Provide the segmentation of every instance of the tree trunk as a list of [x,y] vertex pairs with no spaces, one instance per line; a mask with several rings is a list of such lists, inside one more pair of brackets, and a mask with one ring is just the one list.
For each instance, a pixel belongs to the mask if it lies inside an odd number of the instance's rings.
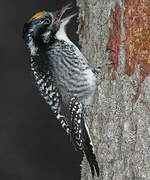
[[[101,69],[101,73],[97,76],[97,91],[95,95],[95,102],[92,108],[91,112],[90,133],[92,137],[96,154],[100,169],[100,175],[99,180],[150,180],[150,76],[148,76],[150,69],[150,25],[149,21],[150,11],[150,5],[149,0],[77,0],[77,4],[79,7],[79,24],[78,31],[80,44],[82,47],[82,51],[92,67],[98,66],[102,63],[105,50],[107,49],[112,50],[109,56],[109,60],[114,62],[115,64],[109,67],[105,66]],[[81,180],[92,180],[90,169],[85,157],[82,163],[82,167]]]

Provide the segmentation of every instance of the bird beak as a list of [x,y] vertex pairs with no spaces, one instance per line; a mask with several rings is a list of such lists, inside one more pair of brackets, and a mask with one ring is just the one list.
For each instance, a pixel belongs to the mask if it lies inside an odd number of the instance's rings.
[[[71,3],[65,6],[59,11],[57,11],[55,19],[54,24],[57,24],[61,21],[62,17],[67,10],[71,9]],[[74,14],[70,16],[71,18],[77,14]]]

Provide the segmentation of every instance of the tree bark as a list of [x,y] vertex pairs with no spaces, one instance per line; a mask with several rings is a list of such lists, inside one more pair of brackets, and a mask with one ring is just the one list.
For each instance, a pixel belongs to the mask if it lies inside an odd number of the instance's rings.
[[[112,50],[109,56],[109,60],[115,63],[113,66],[106,66],[101,69],[101,73],[97,77],[97,91],[95,95],[95,102],[92,108],[91,112],[90,133],[92,137],[96,154],[100,169],[100,175],[99,180],[149,180],[150,178],[150,78],[149,74],[150,68],[150,28],[149,17],[150,7],[149,0],[77,0],[77,4],[79,7],[79,24],[78,31],[80,44],[82,47],[82,51],[92,67],[98,66],[102,63],[105,50],[108,49]],[[90,169],[85,156],[83,159],[81,177],[82,180],[92,180]]]

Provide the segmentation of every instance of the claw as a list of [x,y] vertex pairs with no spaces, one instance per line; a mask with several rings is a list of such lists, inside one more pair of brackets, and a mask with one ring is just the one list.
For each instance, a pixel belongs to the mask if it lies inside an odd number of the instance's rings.
[[109,49],[107,49],[104,54],[103,59],[103,61],[101,65],[97,67],[92,70],[95,74],[98,74],[103,66],[106,65],[111,65],[116,64],[116,63],[108,60],[108,58],[110,54],[111,53],[116,51]]

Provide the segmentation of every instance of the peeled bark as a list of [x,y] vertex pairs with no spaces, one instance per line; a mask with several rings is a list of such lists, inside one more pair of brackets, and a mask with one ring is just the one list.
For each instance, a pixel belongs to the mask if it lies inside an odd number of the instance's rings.
[[[104,53],[106,49],[111,49],[112,51],[109,56],[109,60],[115,63],[112,67],[105,66],[101,69],[101,73],[97,77],[97,91],[95,95],[95,102],[92,108],[91,112],[90,133],[92,137],[96,154],[100,169],[100,175],[99,180],[128,180],[132,179],[141,180],[146,180],[150,179],[150,78],[149,74],[150,68],[150,32],[149,17],[150,7],[149,0],[129,0],[77,0],[77,4],[79,7],[79,24],[78,31],[80,43],[83,53],[88,60],[90,64],[93,68],[102,64]],[[82,167],[81,180],[92,180],[90,169],[85,157],[82,163]]]

